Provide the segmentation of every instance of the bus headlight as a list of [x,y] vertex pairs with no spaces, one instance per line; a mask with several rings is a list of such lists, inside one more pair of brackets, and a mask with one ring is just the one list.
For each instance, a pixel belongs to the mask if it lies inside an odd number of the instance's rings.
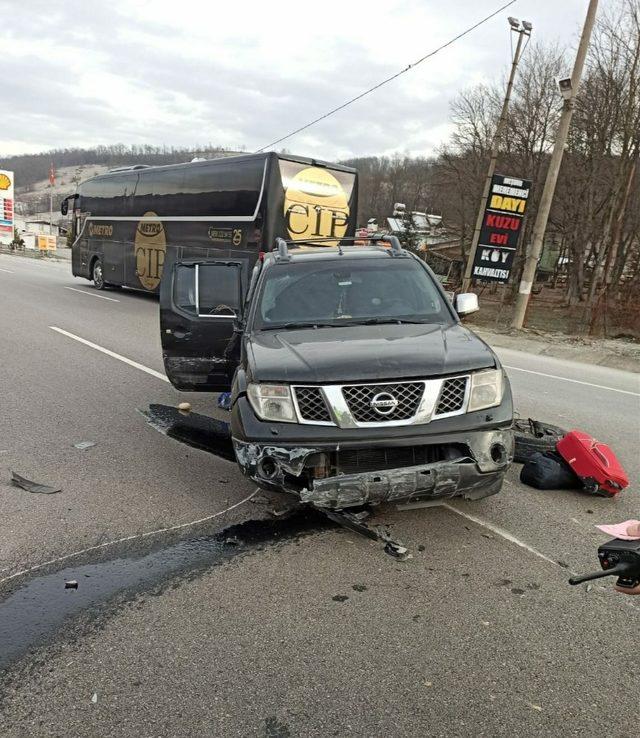
[[290,387],[286,385],[256,384],[251,383],[248,387],[248,396],[250,404],[257,416],[263,420],[277,422],[297,423]]
[[487,370],[476,372],[471,374],[471,386],[467,411],[470,412],[495,406],[501,404],[503,393],[503,373],[501,369],[496,370]]

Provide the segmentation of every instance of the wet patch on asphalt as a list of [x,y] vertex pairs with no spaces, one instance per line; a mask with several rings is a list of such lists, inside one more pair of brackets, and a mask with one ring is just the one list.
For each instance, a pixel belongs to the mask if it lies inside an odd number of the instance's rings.
[[[168,546],[142,554],[131,553],[130,549],[111,551],[108,559],[103,556],[29,579],[0,600],[0,670],[4,669],[29,651],[47,643],[75,616],[90,613],[98,614],[99,607],[118,597],[126,600],[159,587],[161,591],[178,577],[193,576],[240,556],[295,539],[334,526],[323,514],[305,507],[284,518],[252,520],[231,526],[216,534],[181,540]],[[65,586],[72,581],[78,586]]]

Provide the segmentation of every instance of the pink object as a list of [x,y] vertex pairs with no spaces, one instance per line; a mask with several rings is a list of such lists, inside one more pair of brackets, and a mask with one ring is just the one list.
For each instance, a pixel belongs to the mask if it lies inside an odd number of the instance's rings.
[[640,525],[640,521],[631,519],[618,524],[602,525],[595,526],[600,530],[616,538],[623,540],[640,540],[640,535],[634,536],[627,535],[628,528],[632,525]]

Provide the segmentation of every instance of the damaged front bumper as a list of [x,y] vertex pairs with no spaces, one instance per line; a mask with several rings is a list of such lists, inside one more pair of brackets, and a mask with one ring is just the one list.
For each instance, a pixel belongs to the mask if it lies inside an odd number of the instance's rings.
[[[425,436],[397,439],[390,450],[380,441],[369,444],[363,441],[330,445],[325,443],[302,445],[255,443],[234,438],[233,443],[237,461],[242,471],[260,486],[296,494],[303,501],[328,509],[341,509],[360,505],[462,496],[471,499],[478,499],[497,493],[501,488],[506,470],[513,459],[513,434],[509,428],[477,430],[438,436]],[[375,458],[385,459],[386,467],[395,456],[386,452],[411,451],[412,459],[421,458],[426,462],[388,468],[350,469],[351,473],[344,473],[340,460],[348,453],[360,452],[367,462],[375,467]]]

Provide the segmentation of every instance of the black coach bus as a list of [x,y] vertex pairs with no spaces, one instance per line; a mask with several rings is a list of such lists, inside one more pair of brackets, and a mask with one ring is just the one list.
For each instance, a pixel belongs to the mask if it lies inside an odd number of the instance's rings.
[[66,215],[71,205],[74,242],[72,248],[72,275],[92,280],[98,289],[124,286],[157,293],[165,264],[186,259],[228,258],[246,260],[245,276],[261,250],[272,250],[277,235],[294,240],[323,237],[330,239],[354,235],[357,203],[357,172],[353,169],[310,159],[266,153],[226,157],[167,166],[136,166],[116,169],[82,182],[77,193],[63,200],[62,211]]

